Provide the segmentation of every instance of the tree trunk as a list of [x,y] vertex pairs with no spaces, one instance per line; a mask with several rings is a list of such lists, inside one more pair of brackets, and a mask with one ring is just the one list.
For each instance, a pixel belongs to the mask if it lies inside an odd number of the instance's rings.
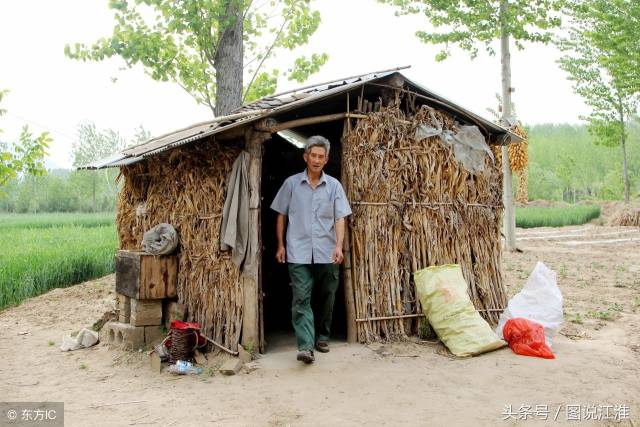
[[620,140],[621,148],[623,156],[623,168],[624,190],[624,199],[625,203],[629,203],[630,197],[630,188],[628,174],[628,168],[625,142],[625,127],[623,105],[621,97],[618,97],[619,103],[619,116],[621,131]]
[[[507,128],[510,128],[511,118],[511,73],[510,66],[509,33],[507,25],[508,0],[501,0],[500,6],[501,44],[502,84],[502,125]],[[512,252],[516,250],[515,227],[515,209],[512,192],[512,172],[510,166],[508,152],[508,146],[502,146],[502,153],[503,181],[503,198],[504,210],[503,227],[505,239],[505,246],[508,251]]]
[[242,2],[238,0],[226,0],[226,14],[221,18],[219,23],[221,30],[214,62],[216,69],[216,88],[215,115],[219,117],[226,115],[242,105],[243,75],[243,23]]
[[623,166],[624,188],[624,199],[627,204],[630,200],[630,187],[628,173],[627,155],[626,152],[625,139],[624,132],[621,137],[621,147],[623,155]]
[[92,175],[92,184],[93,206],[93,210],[94,214],[97,210],[96,201],[96,171],[92,171],[90,172]]

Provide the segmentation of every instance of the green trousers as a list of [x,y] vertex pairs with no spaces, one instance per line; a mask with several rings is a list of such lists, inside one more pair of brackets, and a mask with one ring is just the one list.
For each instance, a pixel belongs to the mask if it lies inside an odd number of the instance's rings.
[[[339,264],[297,264],[289,263],[288,268],[293,291],[292,312],[292,321],[297,340],[298,350],[314,350],[316,340],[329,340],[335,294],[339,283]],[[315,299],[314,304],[316,311],[315,317],[311,303],[312,293]]]

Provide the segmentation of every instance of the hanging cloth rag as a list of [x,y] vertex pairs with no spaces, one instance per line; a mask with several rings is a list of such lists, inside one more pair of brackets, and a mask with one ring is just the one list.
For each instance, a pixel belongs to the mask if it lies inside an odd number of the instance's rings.
[[253,265],[253,252],[249,246],[249,194],[248,171],[249,152],[242,151],[233,164],[232,169],[227,178],[227,188],[223,210],[220,234],[220,250],[225,251],[232,250],[232,262],[242,270],[245,265]]

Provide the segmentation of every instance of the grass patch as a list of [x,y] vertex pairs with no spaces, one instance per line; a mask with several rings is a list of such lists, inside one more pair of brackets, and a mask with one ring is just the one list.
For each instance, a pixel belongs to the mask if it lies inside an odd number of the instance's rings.
[[[58,287],[65,287],[112,273],[115,269],[114,256],[117,246],[117,237],[115,227],[112,222],[109,226],[59,226],[18,228],[14,227],[0,228],[0,232],[3,238],[0,244],[0,309],[17,304],[26,299],[43,293]],[[43,224],[47,221],[35,221],[39,224]]]
[[589,311],[588,316],[595,319],[606,320],[612,320],[613,318],[613,313],[609,310],[599,310],[595,311]]
[[601,310],[597,310],[589,312],[588,316],[595,319],[606,320],[613,320],[618,317],[620,312],[622,312],[623,308],[620,304],[616,303],[612,303],[607,309]]
[[584,320],[581,314],[580,313],[576,313],[574,317],[569,319],[571,322],[577,324],[583,324],[584,322]]
[[547,227],[558,227],[570,225],[578,225],[586,223],[600,216],[600,207],[592,205],[577,205],[568,207],[528,207],[516,208],[516,226],[522,228]]
[[112,226],[115,222],[115,212],[103,212],[101,213],[58,213],[36,214],[8,214],[6,213],[0,214],[0,231],[11,229],[33,229],[50,228],[64,226],[73,226],[90,228],[97,227]]

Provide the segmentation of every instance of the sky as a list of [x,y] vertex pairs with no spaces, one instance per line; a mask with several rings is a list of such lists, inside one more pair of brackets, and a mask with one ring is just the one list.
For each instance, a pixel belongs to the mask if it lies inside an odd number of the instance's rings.
[[[11,91],[0,106],[8,110],[8,114],[0,118],[3,141],[15,141],[25,123],[35,132],[49,131],[54,140],[46,163],[49,168],[71,167],[71,147],[75,139],[78,123],[92,121],[100,128],[112,128],[129,139],[140,124],[154,136],[212,118],[210,109],[198,105],[178,84],[152,81],[140,66],[129,70],[118,58],[96,63],[71,60],[64,56],[64,44],[79,42],[90,43],[111,33],[114,18],[107,6],[108,0],[0,0],[0,87]],[[452,57],[440,63],[433,59],[440,48],[422,43],[415,36],[416,30],[430,30],[425,17],[415,16],[396,18],[390,6],[378,4],[373,0],[315,0],[312,4],[321,14],[323,23],[307,45],[295,52],[279,55],[276,60],[282,69],[290,65],[295,54],[321,52],[329,53],[329,60],[319,73],[313,75],[304,85],[407,65],[412,67],[403,71],[409,78],[483,116],[491,118],[487,108],[497,108],[495,94],[501,91],[500,58],[482,53],[473,61],[466,52],[454,49]],[[529,45],[522,52],[512,47],[512,73],[513,99],[519,119],[526,124],[576,122],[588,111],[581,99],[572,92],[571,84],[556,63],[561,53],[553,46]],[[278,91],[292,89],[301,84],[280,79]]]

